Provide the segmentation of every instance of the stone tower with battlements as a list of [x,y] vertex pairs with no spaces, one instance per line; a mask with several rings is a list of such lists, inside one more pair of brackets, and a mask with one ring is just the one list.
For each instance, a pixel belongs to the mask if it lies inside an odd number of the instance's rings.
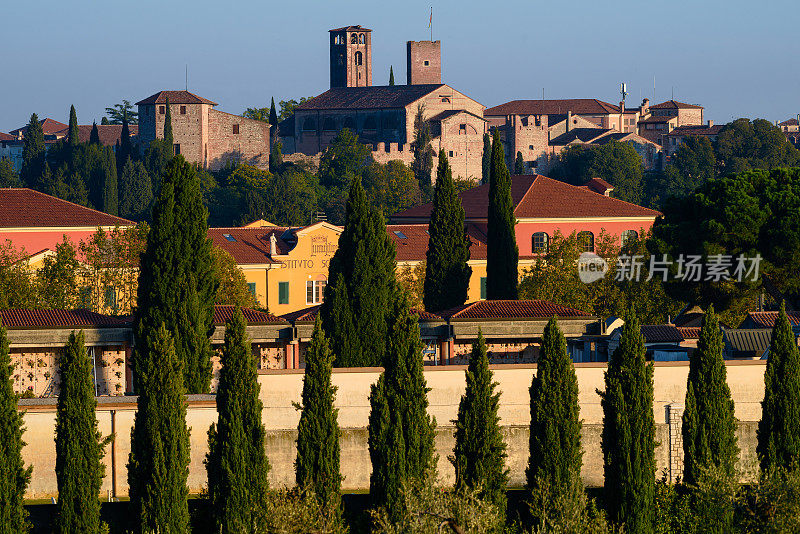
[[367,87],[372,85],[371,52],[371,30],[355,25],[330,30],[330,88],[347,87]]
[[407,41],[407,85],[433,84],[441,84],[441,41]]

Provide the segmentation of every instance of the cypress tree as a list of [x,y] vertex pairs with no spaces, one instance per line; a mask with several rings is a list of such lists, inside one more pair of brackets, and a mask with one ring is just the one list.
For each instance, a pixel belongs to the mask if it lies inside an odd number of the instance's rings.
[[492,151],[491,142],[491,138],[488,133],[484,133],[483,140],[482,167],[481,184],[488,184],[491,170],[491,155]]
[[21,451],[25,444],[21,437],[24,431],[22,417],[17,406],[17,397],[13,389],[12,374],[13,368],[10,357],[10,346],[5,329],[0,322],[0,534],[21,534],[29,531],[30,526],[27,520],[28,514],[24,507],[24,495],[31,478],[32,466],[24,467]]
[[265,451],[265,430],[262,420],[262,404],[260,400],[256,361],[246,334],[246,323],[242,310],[238,306],[226,326],[217,397],[218,422],[210,427],[208,434],[209,448],[206,459],[209,487],[209,495],[214,523],[213,531],[220,533],[261,532],[265,527],[269,464]]
[[117,169],[115,156],[113,151],[109,146],[102,148],[105,157],[104,166],[104,174],[103,193],[102,197],[103,203],[103,212],[113,215],[118,215],[118,190]]
[[390,86],[394,86],[395,85],[395,81],[393,71],[393,66],[390,65],[389,81],[388,85]]
[[521,175],[525,174],[524,167],[524,160],[521,151],[518,151],[516,155],[515,164],[514,175]]
[[61,381],[56,414],[56,472],[58,491],[55,526],[58,533],[79,533],[98,534],[101,528],[99,494],[104,471],[103,459],[105,442],[101,437],[95,412],[96,406],[92,376],[92,365],[85,348],[83,331],[76,334],[73,330],[60,360]]
[[325,298],[320,311],[323,328],[328,335],[335,354],[336,366],[380,366],[385,349],[384,340],[387,330],[387,312],[395,283],[395,247],[387,233],[383,214],[367,201],[360,177],[356,177],[352,180],[346,207],[344,230],[340,236],[337,250],[331,260],[329,270],[329,284],[325,290]]
[[572,494],[576,484],[581,484],[580,474],[582,462],[581,431],[582,424],[579,417],[578,386],[575,370],[567,351],[566,341],[553,316],[545,328],[540,352],[537,362],[537,369],[530,388],[530,410],[531,416],[528,466],[526,472],[528,488],[533,489],[545,485],[557,494]]
[[70,108],[69,120],[68,137],[68,142],[69,146],[73,148],[78,146],[79,142],[79,133],[76,112],[73,104]]
[[130,130],[127,115],[127,111],[125,111],[123,115],[123,119],[119,145],[116,154],[117,169],[118,175],[122,174],[126,162],[133,155],[133,149],[130,138]]
[[134,161],[129,157],[124,166],[119,182],[120,189],[119,202],[119,216],[138,221],[146,217],[153,200],[152,181],[142,161]]
[[417,111],[414,122],[413,142],[411,146],[414,158],[411,164],[411,168],[420,185],[420,189],[424,194],[426,198],[430,198],[431,184],[431,175],[433,168],[433,157],[434,151],[430,144],[432,139],[429,122],[424,117],[424,105],[419,105]]
[[506,507],[506,486],[508,482],[508,471],[505,466],[506,447],[500,428],[498,412],[500,393],[495,391],[497,383],[493,382],[493,374],[490,370],[485,341],[480,331],[478,338],[473,344],[468,368],[465,372],[466,390],[459,403],[455,434],[456,443],[452,460],[456,471],[456,489],[467,488],[480,488],[482,498],[491,502],[504,512]]
[[321,325],[321,321],[317,318],[305,359],[306,364],[302,395],[301,415],[298,427],[296,470],[296,481],[299,486],[309,486],[313,488],[316,495],[325,508],[339,510],[341,485],[340,464],[340,432],[338,424],[338,410],[334,408],[336,389],[331,382],[333,354]]
[[163,139],[167,144],[170,149],[170,153],[174,153],[174,140],[169,99],[167,97],[165,104],[165,115],[164,130]]
[[795,469],[800,466],[800,356],[793,332],[785,308],[783,301],[773,330],[765,374],[765,392],[762,404],[762,416],[757,429],[757,452],[762,470],[767,472],[773,469]]
[[376,384],[372,386],[370,397],[369,436],[368,440],[372,467],[370,482],[371,501],[378,506],[385,506],[391,518],[396,520],[402,512],[401,489],[405,487],[412,492],[427,483],[434,474],[436,461],[434,441],[435,421],[427,415],[427,388],[423,372],[422,347],[420,340],[418,318],[410,309],[408,295],[398,288],[392,303],[389,329],[385,338],[386,348],[383,373]]
[[[278,123],[278,119],[274,99],[272,96],[271,101],[269,117],[269,124],[274,127],[277,127]],[[277,134],[277,130],[275,133]]]
[[186,423],[186,404],[184,394],[182,365],[176,354],[171,335],[162,323],[156,328],[147,330],[146,336],[137,338],[136,356],[132,362],[138,397],[131,438],[131,449],[128,465],[128,477],[130,497],[131,523],[135,533],[167,532],[176,534],[189,532],[188,491],[189,435]]
[[427,260],[424,284],[424,306],[427,311],[439,311],[465,304],[472,270],[467,263],[470,257],[470,242],[465,231],[465,216],[461,201],[456,193],[450,167],[444,150],[440,150],[436,185],[434,190],[433,207],[429,227],[429,243],[426,255]]
[[518,299],[518,250],[514,228],[516,223],[511,192],[511,180],[506,166],[504,149],[499,137],[499,132],[495,129],[491,155],[491,166],[489,180],[489,197],[487,243],[487,271],[486,290],[488,299]]
[[604,496],[607,511],[611,520],[623,525],[626,532],[639,533],[653,533],[654,523],[653,509],[655,486],[655,428],[653,410],[653,365],[645,361],[646,351],[638,319],[629,313],[625,319],[619,347],[612,353],[605,376],[605,391],[599,392],[604,415],[601,445],[604,457]]
[[734,476],[739,452],[735,435],[736,425],[734,414],[734,405],[726,378],[726,369],[723,358],[723,341],[718,319],[712,305],[704,316],[697,348],[692,354],[690,359],[685,406],[682,423],[682,430],[684,457],[683,479],[686,484],[698,484],[704,469],[713,468],[720,468],[724,474],[730,477]]
[[45,145],[42,127],[35,112],[31,117],[26,129],[23,141],[23,161],[20,174],[20,177],[24,185],[29,188],[38,189],[41,185],[45,168]]
[[89,144],[100,145],[99,131],[97,126],[96,121],[93,121],[93,124],[89,140]]

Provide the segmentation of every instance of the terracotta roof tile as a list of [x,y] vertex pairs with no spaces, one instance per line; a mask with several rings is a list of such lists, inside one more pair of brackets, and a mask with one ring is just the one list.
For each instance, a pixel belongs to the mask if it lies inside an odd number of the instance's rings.
[[411,312],[417,314],[420,320],[430,320],[437,321],[435,320],[441,321],[442,317],[433,313],[418,309],[413,309],[412,307]]
[[170,104],[209,104],[213,106],[219,105],[217,103],[199,96],[190,92],[183,90],[177,91],[160,91],[149,97],[136,103],[136,105],[160,104],[165,103],[169,99]]
[[640,119],[637,124],[654,123],[666,123],[672,121],[677,121],[677,115],[662,115],[658,116],[652,115],[645,119]]
[[673,100],[669,100],[664,102],[650,106],[650,109],[704,109],[703,106],[694,105]]
[[676,327],[685,340],[694,339],[699,339],[700,332],[701,328],[699,327]]
[[613,131],[612,129],[596,128],[582,128],[574,128],[550,140],[549,144],[557,146],[566,145],[576,140],[585,143],[591,142]]
[[[427,224],[406,224],[404,225],[387,225],[387,232],[395,244],[397,261],[418,261],[426,259],[429,237]],[[470,259],[485,260],[487,256],[486,234],[479,226],[474,224],[467,224],[466,231],[471,244],[470,249]]]
[[270,235],[276,235],[276,253],[285,254],[291,249],[291,245],[285,242],[281,237],[286,231],[288,227],[260,227],[244,228],[236,227],[234,228],[209,228],[208,237],[212,239],[214,245],[224,250],[233,256],[238,264],[261,264],[280,263],[280,261],[272,258],[270,252]]
[[552,317],[591,317],[588,313],[556,304],[548,301],[540,300],[481,300],[444,311],[439,314],[442,318],[453,320],[466,319],[544,319]]
[[329,32],[352,31],[359,31],[370,32],[373,30],[365,28],[359,25],[350,25],[352,26],[347,26],[339,28],[329,30]]
[[[102,145],[107,146],[113,146],[121,139],[122,125],[97,125],[99,138]],[[93,125],[78,125],[79,142],[89,142]],[[134,136],[138,134],[138,125],[129,125],[130,136]],[[57,135],[66,137],[69,131],[69,127],[55,133]]]
[[[46,118],[39,121],[42,127],[44,135],[53,135],[58,132],[68,127],[68,125],[55,120],[48,118]],[[18,136],[21,132],[23,135],[27,130],[27,125],[9,132],[14,136]]]
[[0,132],[0,141],[11,141],[16,139],[16,137],[6,133]]
[[292,323],[299,322],[314,322],[321,306],[318,305],[299,310],[282,315],[281,318]]
[[794,118],[778,123],[778,126],[797,126],[798,122],[797,118]]
[[[285,320],[270,313],[247,308],[241,308],[248,325],[279,323],[285,323]],[[214,310],[214,325],[225,325],[232,317],[235,309],[234,305],[215,305]]]
[[678,329],[673,325],[641,325],[641,331],[646,343],[657,343],[680,342],[684,341],[684,338]]
[[4,327],[12,329],[57,328],[74,328],[83,327],[92,328],[115,327],[125,327],[131,325],[131,317],[119,317],[100,314],[83,309],[71,310],[41,309],[7,309],[0,311],[0,318]]
[[419,85],[408,85],[332,88],[318,96],[307,101],[297,107],[295,111],[318,110],[403,108],[444,86],[444,84],[421,84]]
[[550,115],[572,113],[581,115],[615,114],[620,113],[619,106],[596,99],[556,99],[552,100],[516,100],[485,109],[484,116],[531,115]]
[[[780,312],[776,311],[764,311],[760,312],[749,312],[746,320],[752,322],[753,328],[773,328]],[[787,315],[792,326],[796,326],[800,325],[800,311],[787,311]]]
[[718,135],[723,128],[723,125],[715,125],[711,126],[703,125],[685,125],[674,128],[668,135],[670,137],[696,135]]
[[12,228],[29,227],[44,228],[116,226],[135,226],[134,222],[85,207],[27,188],[12,188],[10,189],[0,189],[0,228]]

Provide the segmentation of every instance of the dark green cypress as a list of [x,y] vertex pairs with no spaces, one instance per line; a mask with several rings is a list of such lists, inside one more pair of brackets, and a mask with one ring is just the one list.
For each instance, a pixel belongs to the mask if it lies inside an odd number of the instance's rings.
[[41,186],[45,168],[45,145],[42,127],[35,112],[31,117],[26,129],[23,141],[23,161],[20,174],[20,177],[25,187],[37,189]]
[[398,518],[402,512],[400,489],[404,487],[412,491],[431,481],[430,477],[435,477],[436,458],[434,440],[436,422],[427,413],[427,387],[423,372],[422,349],[417,315],[411,312],[407,292],[398,289],[391,305],[390,324],[385,340],[386,346],[384,370],[377,384],[372,386],[370,398],[371,410],[369,420],[369,446],[373,469],[370,481],[370,493],[372,502],[377,506],[385,506],[393,519]]
[[364,366],[380,366],[385,348],[384,341],[387,330],[387,312],[395,282],[395,247],[387,232],[383,214],[368,202],[359,177],[355,177],[351,183],[346,209],[344,229],[339,239],[338,248],[331,260],[328,277],[330,282],[325,291],[325,299],[320,311],[323,328],[328,335],[335,354],[335,364],[341,367]]
[[518,151],[516,155],[515,164],[514,175],[521,175],[525,174],[524,165],[524,160],[521,151]]
[[124,112],[121,133],[118,148],[116,153],[117,171],[118,175],[122,174],[126,162],[133,155],[133,149],[130,137],[130,131],[127,116],[127,112]]
[[69,119],[68,136],[68,143],[70,147],[77,147],[79,143],[79,136],[78,123],[75,108],[73,104],[70,109]]
[[100,144],[99,131],[96,122],[93,122],[93,124],[92,129],[90,133],[89,144],[93,144],[98,145]]
[[530,411],[531,415],[528,466],[526,472],[528,489],[546,487],[557,494],[571,495],[575,485],[581,483],[580,474],[582,464],[581,427],[578,399],[578,384],[573,364],[567,350],[566,342],[555,318],[551,318],[544,331],[541,348],[537,362],[537,369],[530,388]]
[[118,207],[119,203],[118,192],[117,168],[115,155],[111,147],[102,147],[104,158],[104,174],[103,193],[102,197],[103,203],[103,212],[113,215],[118,215]]
[[[167,97],[165,104],[165,114],[163,136],[164,141],[167,143],[168,147],[174,147],[174,139],[172,123],[171,118],[171,113],[169,100]],[[174,149],[170,150],[170,152],[173,153]]]
[[76,334],[73,330],[59,362],[61,381],[57,405],[55,438],[56,446],[56,458],[55,467],[58,490],[56,511],[55,532],[67,534],[97,534],[101,530],[99,493],[104,472],[102,461],[105,443],[100,434],[96,417],[96,402],[92,376],[92,365],[85,348],[83,331]]
[[268,474],[270,467],[265,450],[265,430],[262,420],[262,403],[259,398],[259,387],[256,361],[246,334],[246,322],[242,311],[238,306],[226,326],[217,394],[218,421],[210,427],[208,434],[209,448],[206,459],[212,517],[214,522],[213,531],[219,533],[262,532],[265,528],[266,501],[268,494]]
[[146,534],[157,532],[180,534],[189,532],[188,491],[187,486],[190,444],[186,420],[186,404],[182,365],[176,354],[171,335],[162,322],[156,328],[148,329],[143,336],[137,337],[136,356],[133,361],[134,380],[138,397],[131,438],[131,449],[128,465],[131,519],[130,525],[136,534]]
[[390,86],[394,86],[395,85],[395,81],[393,71],[393,66],[390,66],[389,81],[388,85]]
[[269,117],[269,123],[273,128],[277,128],[278,123],[278,119],[274,99],[272,96],[271,101]]
[[456,442],[453,459],[456,475],[456,489],[468,488],[475,489],[480,488],[480,494],[482,498],[491,502],[504,513],[506,506],[506,488],[508,481],[508,471],[505,466],[506,448],[502,435],[498,413],[500,393],[495,391],[497,383],[493,382],[493,374],[490,370],[485,340],[479,331],[478,339],[473,343],[468,369],[465,373],[466,383],[465,393],[461,398],[455,423],[455,438]]
[[688,484],[698,484],[705,469],[717,468],[729,477],[734,477],[739,452],[736,435],[736,420],[734,416],[734,405],[726,378],[726,368],[723,358],[723,341],[718,318],[711,305],[704,316],[697,346],[690,359],[685,406],[682,422],[682,431],[684,455],[683,481]]
[[429,227],[429,239],[424,286],[424,306],[427,311],[440,311],[464,304],[467,299],[468,288],[472,270],[468,263],[470,256],[470,243],[465,230],[465,216],[461,201],[456,192],[451,170],[444,150],[440,150],[436,184],[434,192],[433,207]]
[[765,391],[762,403],[762,415],[757,432],[757,452],[762,470],[768,472],[773,469],[782,469],[793,470],[800,467],[800,356],[794,334],[785,309],[783,301],[773,330],[765,374]]
[[638,320],[630,313],[626,315],[619,346],[611,356],[605,376],[605,391],[599,392],[604,415],[601,445],[604,457],[604,498],[609,519],[624,526],[625,531],[638,534],[653,532],[654,524],[655,460],[655,427],[653,409],[653,365],[645,360],[646,351]]
[[489,181],[489,196],[487,242],[487,275],[486,286],[488,299],[518,299],[518,248],[516,243],[514,206],[511,195],[511,180],[505,161],[505,155],[499,132],[495,129],[491,157],[491,165]]
[[338,424],[338,410],[333,407],[337,388],[331,383],[333,359],[333,354],[321,325],[321,321],[317,318],[311,340],[307,350],[305,359],[306,363],[302,395],[301,415],[298,427],[297,456],[295,463],[296,481],[299,486],[310,486],[326,509],[339,510],[341,486],[340,461],[340,432]]
[[119,197],[119,216],[138,221],[147,217],[153,198],[152,181],[142,161],[134,161],[129,157],[123,168],[119,181],[120,192]]
[[18,410],[17,397],[13,389],[12,375],[13,369],[10,357],[10,345],[5,328],[0,324],[0,534],[21,534],[29,531],[30,525],[27,520],[28,514],[24,507],[24,495],[31,478],[32,466],[24,467],[21,451],[26,444],[21,438],[24,431],[22,416]]
[[491,142],[491,138],[488,133],[484,133],[483,140],[482,167],[481,183],[485,184],[489,183],[489,178],[491,171],[491,156],[492,152]]
[[425,198],[429,198],[431,193],[431,175],[433,168],[433,159],[434,151],[431,146],[432,136],[430,128],[430,123],[425,119],[424,112],[425,110],[424,105],[419,105],[416,113],[414,123],[413,140],[411,147],[414,158],[410,166],[419,184]]
[[182,362],[186,390],[190,393],[204,393],[209,391],[211,376],[211,357],[210,337],[213,332],[213,305],[219,283],[214,272],[211,254],[211,243],[207,235],[207,211],[203,202],[199,181],[194,169],[182,156],[177,156],[168,163],[162,178],[162,185],[152,212],[152,226],[148,236],[146,252],[142,255],[134,330],[137,339],[163,323],[172,335],[178,359]]

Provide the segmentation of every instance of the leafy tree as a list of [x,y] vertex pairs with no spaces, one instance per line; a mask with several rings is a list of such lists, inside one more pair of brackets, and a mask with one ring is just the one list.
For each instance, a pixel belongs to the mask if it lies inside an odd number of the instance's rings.
[[123,124],[126,118],[130,124],[138,124],[138,113],[133,110],[133,105],[127,100],[123,100],[121,104],[116,104],[111,107],[107,107],[105,110],[106,114],[109,118],[104,124],[117,124],[115,125]]
[[369,198],[373,205],[382,211],[387,217],[421,202],[421,191],[412,171],[406,164],[399,160],[392,160],[386,164],[374,163],[364,173],[363,182]]
[[403,492],[414,492],[426,486],[434,476],[435,462],[434,432],[436,423],[427,414],[428,403],[426,382],[424,377],[418,319],[410,310],[407,295],[399,291],[391,304],[389,329],[384,339],[386,343],[384,366],[385,370],[380,376],[377,383],[371,386],[368,444],[372,466],[370,481],[371,502],[378,508],[384,507],[391,521],[398,521],[404,512]]
[[95,121],[93,121],[93,124],[89,140],[89,144],[93,144],[98,145],[100,144],[99,131],[97,125]]
[[396,273],[396,280],[399,286],[408,293],[410,304],[412,309],[423,310],[425,309],[423,304],[424,292],[425,275],[427,267],[427,262],[424,259],[413,266],[407,265],[399,269]]
[[166,111],[165,116],[164,123],[163,138],[166,143],[171,147],[174,155],[174,139],[172,123],[171,116],[170,103],[167,97],[165,104]]
[[[307,223],[317,205],[317,193],[313,176],[292,169],[272,177],[265,188],[263,217],[276,224],[291,225],[302,225]],[[251,210],[250,215],[256,215]]]
[[109,125],[110,123],[109,119],[105,116],[104,115],[101,119],[101,125]]
[[394,67],[390,66],[389,80],[388,84],[389,86],[393,86],[395,85],[395,81],[393,72],[393,68]]
[[444,150],[440,150],[437,177],[433,198],[433,208],[428,229],[430,235],[426,259],[424,294],[425,309],[429,311],[442,311],[466,303],[472,269],[468,264],[470,256],[470,242],[465,231],[465,216],[461,202],[455,191],[450,167]]
[[40,186],[45,168],[45,147],[43,130],[37,115],[34,112],[31,117],[26,129],[23,141],[23,160],[20,177],[25,186],[36,189]]
[[149,215],[150,208],[153,202],[153,188],[151,178],[142,162],[128,158],[123,168],[119,181],[119,215],[125,218],[138,221],[146,219]]
[[280,101],[279,105],[278,122],[282,121],[287,118],[293,115],[296,107],[313,98],[314,97],[301,97],[299,101],[292,99],[285,101]]
[[516,157],[515,162],[514,175],[520,175],[525,174],[525,170],[524,161],[521,151],[518,151]]
[[[554,316],[549,321],[545,329],[536,372],[530,388],[530,405],[531,417],[528,466],[526,472],[528,488],[535,491],[550,491],[568,496],[576,494],[576,488],[582,488],[580,474],[582,463],[581,431],[582,423],[579,418],[578,389],[577,377],[570,357],[567,351],[566,342]],[[544,518],[535,518],[540,522]]]
[[265,107],[259,108],[248,108],[242,113],[242,117],[263,122],[269,122],[269,108]]
[[45,257],[42,266],[36,274],[37,284],[39,288],[40,304],[43,308],[60,309],[73,309],[77,303],[77,277],[79,265],[75,247],[65,234],[62,242],[56,245],[55,255]]
[[79,135],[77,118],[75,108],[73,104],[70,109],[69,120],[68,137],[67,137],[69,146],[75,148],[79,143]]
[[655,427],[653,411],[653,365],[646,363],[645,356],[646,351],[638,320],[635,316],[627,314],[619,346],[611,355],[605,377],[605,391],[599,391],[604,416],[601,443],[604,459],[604,497],[607,511],[611,520],[624,526],[627,532],[643,533],[654,532],[653,502],[655,487]]
[[434,151],[430,144],[432,139],[429,122],[424,117],[425,106],[420,104],[417,109],[414,122],[413,141],[411,144],[411,149],[414,155],[411,167],[423,193],[426,197],[430,197],[430,192],[432,188],[431,179],[431,175],[433,168],[433,159]]
[[0,452],[0,523],[0,531],[4,534],[15,534],[28,532],[30,528],[27,518],[28,514],[24,507],[24,495],[31,478],[32,466],[24,467],[21,451],[25,444],[22,438],[24,430],[22,416],[17,407],[17,397],[13,389],[12,373],[13,367],[10,356],[10,345],[5,328],[0,324],[0,430]]
[[85,348],[83,330],[77,334],[73,331],[70,335],[63,354],[59,362],[61,379],[57,405],[55,438],[56,446],[56,463],[55,467],[58,490],[55,525],[57,533],[90,533],[97,534],[101,532],[99,493],[105,468],[101,461],[104,454],[103,449],[110,438],[103,440],[98,429],[98,422],[95,414],[96,404],[92,373],[92,365]]
[[576,185],[582,185],[595,177],[600,177],[614,186],[613,197],[637,204],[642,201],[644,189],[642,159],[630,143],[613,141],[601,145],[591,146],[577,145],[571,146],[561,152],[558,164],[551,173],[551,177]]
[[340,473],[340,446],[339,441],[341,433],[338,424],[338,410],[333,407],[337,388],[331,384],[332,366],[334,356],[321,325],[321,321],[317,318],[311,340],[305,358],[306,364],[302,395],[302,404],[297,407],[302,411],[298,427],[296,470],[296,481],[299,486],[312,488],[324,507],[338,510],[340,506],[340,497],[342,477]]
[[215,303],[237,306],[243,308],[253,308],[257,306],[256,296],[250,291],[246,277],[231,254],[218,247],[213,247],[211,252],[215,277],[220,284],[216,294]]
[[718,169],[718,174],[723,175],[741,172],[752,169],[764,169],[769,170],[781,167],[791,167],[800,165],[800,153],[787,139],[779,127],[764,119],[756,119],[751,122],[748,118],[742,118],[729,123],[720,131],[716,141],[716,158]]
[[246,334],[246,321],[241,309],[237,307],[226,325],[217,398],[218,421],[210,427],[208,434],[209,448],[206,459],[209,485],[209,493],[215,532],[229,533],[250,532],[262,532],[265,521],[266,501],[268,487],[268,472],[270,467],[265,451],[265,429],[262,420],[262,403],[259,397],[259,389],[256,361]]
[[671,157],[665,171],[666,181],[665,188],[661,193],[663,197],[672,196],[684,197],[692,192],[715,176],[716,159],[712,143],[707,137],[695,136],[690,136],[683,141],[678,149]]
[[385,338],[387,334],[387,314],[395,286],[395,246],[387,234],[384,218],[377,210],[368,204],[360,179],[356,177],[351,184],[347,205],[344,228],[338,243],[338,248],[331,260],[329,271],[329,283],[325,289],[325,298],[320,311],[324,330],[328,334],[336,356],[336,366],[379,366],[383,360]]
[[21,187],[22,184],[18,174],[15,170],[9,158],[2,157],[0,160],[0,188],[8,188]]
[[186,410],[182,363],[178,358],[169,332],[161,322],[156,328],[149,328],[137,337],[136,353],[132,363],[138,399],[131,437],[131,449],[128,465],[128,478],[133,532],[139,534],[156,532],[189,533],[188,491],[187,484],[189,460],[189,434],[186,424]]
[[506,448],[500,426],[498,413],[500,393],[495,391],[497,383],[493,382],[493,374],[490,370],[485,340],[479,331],[478,338],[473,344],[468,368],[465,372],[466,384],[465,394],[461,398],[455,423],[455,437],[456,443],[452,459],[456,474],[456,489],[476,489],[481,497],[491,502],[502,512],[506,507],[506,486],[508,482],[508,471],[505,466]]
[[492,156],[491,138],[488,133],[484,133],[483,139],[482,168],[481,183],[485,184],[489,183],[489,178],[491,170],[491,154]]
[[691,485],[698,483],[708,469],[719,469],[728,477],[734,477],[738,455],[734,406],[726,379],[726,369],[723,357],[724,346],[718,318],[711,305],[704,316],[697,348],[691,355],[682,428],[684,455],[684,482]]
[[184,379],[187,391],[197,393],[208,392],[211,377],[210,348],[209,338],[213,331],[213,306],[218,283],[215,279],[211,254],[211,242],[207,235],[207,211],[203,204],[198,178],[192,166],[180,156],[176,156],[167,166],[160,191],[152,212],[152,229],[148,237],[146,250],[142,257],[134,331],[137,341],[159,327],[163,323],[174,339],[175,351],[185,374]]
[[514,228],[516,221],[511,193],[511,179],[506,166],[503,146],[498,133],[495,129],[491,155],[492,161],[489,183],[489,196],[487,242],[487,299],[518,299],[518,250]]
[[30,275],[26,259],[28,255],[24,249],[18,250],[9,239],[4,241],[0,243],[0,310],[11,308],[21,308],[28,309],[36,307],[38,298],[37,291],[37,285]]
[[762,403],[762,416],[758,426],[757,435],[758,441],[756,450],[758,454],[762,471],[767,472],[773,469],[796,470],[800,465],[800,356],[794,334],[785,309],[785,303],[782,302],[778,318],[773,329],[765,377],[765,391]]
[[370,147],[359,142],[358,136],[348,128],[344,128],[336,134],[320,157],[319,172],[320,184],[327,187],[344,187],[351,183],[355,176],[362,177],[364,173],[372,163],[371,151]]

